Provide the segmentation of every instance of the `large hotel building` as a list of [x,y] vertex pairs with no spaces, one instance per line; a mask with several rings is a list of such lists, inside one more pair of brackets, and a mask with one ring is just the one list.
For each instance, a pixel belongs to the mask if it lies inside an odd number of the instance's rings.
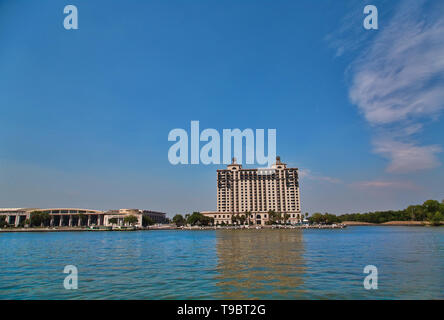
[[273,211],[288,218],[287,222],[294,224],[301,221],[300,193],[298,179],[298,168],[288,168],[277,156],[276,163],[269,169],[243,169],[241,165],[237,164],[235,160],[223,170],[217,170],[217,211],[213,212],[207,211],[202,213],[207,216],[214,218],[216,224],[232,224],[232,215],[239,216],[244,215],[252,224],[263,225],[269,220],[269,212]]

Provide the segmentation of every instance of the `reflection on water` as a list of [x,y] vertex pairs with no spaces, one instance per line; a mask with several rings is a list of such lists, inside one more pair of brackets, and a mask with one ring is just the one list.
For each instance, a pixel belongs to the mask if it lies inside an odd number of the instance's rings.
[[217,298],[228,299],[252,299],[266,297],[272,299],[285,299],[299,292],[304,280],[305,265],[303,257],[304,250],[303,239],[303,231],[299,230],[221,230],[216,234],[217,269],[216,284],[219,289]]

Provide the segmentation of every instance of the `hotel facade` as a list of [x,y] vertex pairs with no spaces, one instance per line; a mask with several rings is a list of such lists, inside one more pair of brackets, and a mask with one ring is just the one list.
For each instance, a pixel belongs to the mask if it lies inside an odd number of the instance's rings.
[[281,162],[280,157],[276,157],[276,162],[271,168],[263,169],[243,169],[241,165],[236,163],[234,157],[232,163],[223,170],[217,170],[217,211],[206,211],[201,213],[207,216],[213,218],[216,225],[225,224],[232,224],[233,216],[237,218],[243,215],[245,220],[255,225],[265,225],[270,219],[270,210],[278,213],[281,217],[280,221],[295,224],[301,222],[301,212],[300,193],[297,168],[287,168],[286,164]]

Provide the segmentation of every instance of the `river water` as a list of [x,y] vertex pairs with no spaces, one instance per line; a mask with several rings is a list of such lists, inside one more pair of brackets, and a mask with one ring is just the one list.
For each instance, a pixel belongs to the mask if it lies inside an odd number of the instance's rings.
[[[89,232],[26,233],[0,233],[0,299],[444,299],[444,228],[421,227],[357,226],[334,230],[252,230]],[[365,290],[363,283],[366,276],[363,272],[365,265],[376,265],[378,273],[378,290]],[[75,265],[78,270],[78,290],[66,290],[63,284],[66,276],[63,272],[65,265]]]

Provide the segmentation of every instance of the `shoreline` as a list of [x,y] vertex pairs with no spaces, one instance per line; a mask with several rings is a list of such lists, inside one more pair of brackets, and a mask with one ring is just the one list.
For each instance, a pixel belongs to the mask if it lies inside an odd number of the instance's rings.
[[19,228],[6,228],[0,229],[0,233],[17,232],[108,232],[121,232],[144,231],[175,230],[193,231],[202,230],[250,230],[273,229],[342,229],[348,227],[343,224],[335,224],[333,225],[306,225],[292,226],[288,225],[258,226],[217,226],[219,227],[211,226],[186,226],[178,227],[170,225],[140,228],[126,228],[122,229],[114,228],[115,229],[107,228],[100,228],[96,229],[73,227],[65,227],[59,228],[55,227]]
[[[354,221],[344,221],[343,224],[349,226],[422,226],[424,227],[432,225],[427,221],[391,221],[383,223],[373,223]],[[440,222],[443,224],[444,222]]]
[[211,226],[186,226],[178,227],[170,225],[158,226],[142,228],[113,229],[109,228],[100,228],[96,229],[73,227],[52,228],[48,227],[28,228],[1,228],[0,233],[17,232],[40,232],[44,233],[49,232],[121,232],[144,231],[175,230],[189,230],[193,231],[204,230],[250,230],[273,229],[341,229],[356,226],[401,226],[424,227],[428,227],[432,225],[428,222],[424,221],[392,221],[378,224],[376,223],[358,222],[354,221],[344,221],[343,223],[330,225],[300,225],[296,226],[282,225],[270,225],[257,227],[255,226],[217,226],[219,227]]

